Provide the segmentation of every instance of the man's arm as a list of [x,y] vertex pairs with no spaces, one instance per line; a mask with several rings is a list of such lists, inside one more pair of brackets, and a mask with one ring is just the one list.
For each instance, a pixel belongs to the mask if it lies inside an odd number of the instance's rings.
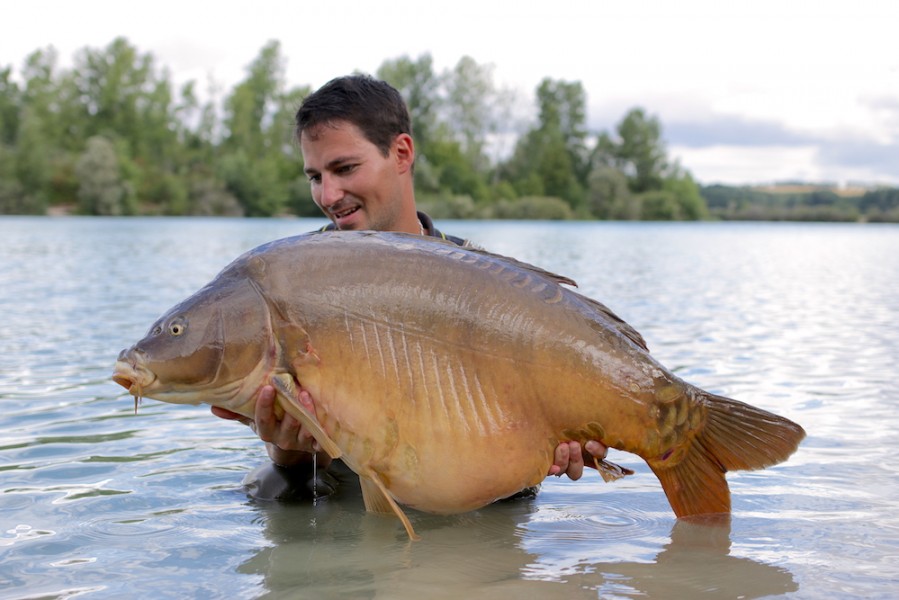
[[[270,458],[277,465],[287,467],[311,463],[315,455],[317,465],[324,468],[330,464],[331,458],[325,452],[317,451],[317,445],[309,432],[303,428],[299,422],[288,413],[280,421],[275,414],[275,389],[267,384],[259,390],[255,407],[253,420],[223,408],[211,407],[212,413],[221,418],[239,421],[250,427],[266,444],[266,448]],[[310,411],[314,413],[314,406],[310,395],[304,390],[300,390],[298,401]]]

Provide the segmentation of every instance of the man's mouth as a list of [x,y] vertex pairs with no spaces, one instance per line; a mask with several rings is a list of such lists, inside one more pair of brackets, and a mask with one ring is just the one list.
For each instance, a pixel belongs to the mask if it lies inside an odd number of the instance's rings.
[[333,217],[339,220],[345,218],[358,211],[360,207],[356,206],[352,206],[354,207],[344,208],[336,211],[332,210],[331,213]]

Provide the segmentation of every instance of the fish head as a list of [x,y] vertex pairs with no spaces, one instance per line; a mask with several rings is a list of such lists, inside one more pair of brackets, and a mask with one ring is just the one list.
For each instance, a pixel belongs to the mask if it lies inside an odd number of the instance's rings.
[[171,403],[186,404],[205,403],[250,415],[256,391],[270,370],[272,339],[268,308],[254,281],[245,279],[217,280],[168,311],[153,324],[144,338],[118,355],[112,380],[129,390],[136,400],[145,397]]

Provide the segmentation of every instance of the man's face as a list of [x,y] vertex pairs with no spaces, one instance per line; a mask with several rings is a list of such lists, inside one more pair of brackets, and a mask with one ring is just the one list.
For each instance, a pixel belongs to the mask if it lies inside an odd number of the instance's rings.
[[313,200],[340,230],[397,230],[404,203],[402,177],[410,167],[405,161],[403,144],[409,136],[398,135],[386,157],[363,134],[359,128],[349,122],[340,121],[317,126],[303,132],[300,140],[305,172],[310,180]]

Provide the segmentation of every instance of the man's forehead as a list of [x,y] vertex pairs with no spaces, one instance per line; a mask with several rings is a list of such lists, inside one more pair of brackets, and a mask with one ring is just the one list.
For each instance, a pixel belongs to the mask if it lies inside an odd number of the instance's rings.
[[301,141],[305,139],[315,142],[333,132],[343,133],[355,137],[364,137],[363,133],[356,125],[349,121],[345,120],[331,120],[306,127],[301,133]]
[[320,170],[335,167],[344,162],[351,160],[357,160],[366,153],[367,140],[356,127],[349,123],[335,125],[323,124],[314,126],[303,131],[300,140],[300,147],[307,169]]

